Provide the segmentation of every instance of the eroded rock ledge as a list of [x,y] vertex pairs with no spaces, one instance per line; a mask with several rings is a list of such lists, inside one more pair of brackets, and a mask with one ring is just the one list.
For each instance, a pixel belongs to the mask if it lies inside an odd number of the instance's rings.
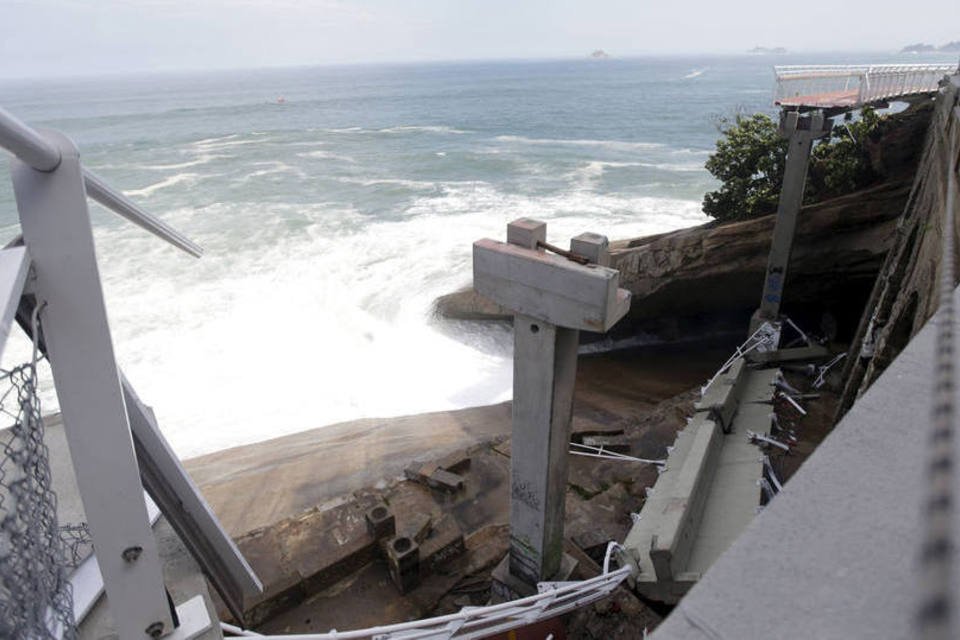
[[[614,330],[617,335],[652,334],[668,342],[726,331],[741,331],[758,304],[774,220],[772,215],[751,220],[721,225],[714,223],[647,237],[612,242],[612,267],[621,271],[621,285],[629,289],[634,297],[628,316]],[[902,178],[803,208],[786,287],[785,313],[800,316],[815,328],[826,313],[830,315],[842,336],[852,334],[871,287],[895,234],[897,219],[904,209],[910,190],[910,178]],[[470,288],[438,298],[435,309],[438,316],[449,319],[495,321],[509,320],[510,312],[481,297]]]

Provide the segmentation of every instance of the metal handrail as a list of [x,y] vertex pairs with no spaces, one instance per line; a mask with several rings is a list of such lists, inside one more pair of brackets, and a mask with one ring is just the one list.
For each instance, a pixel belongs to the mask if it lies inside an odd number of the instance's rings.
[[[107,208],[165,241],[195,257],[200,257],[203,252],[202,248],[177,230],[144,210],[120,192],[111,187],[99,177],[90,171],[83,169],[85,187],[89,196]],[[23,162],[41,172],[54,172],[60,164],[61,154],[57,146],[50,143],[41,133],[30,127],[0,106],[0,145]]]
[[59,149],[50,143],[34,130],[5,110],[0,107],[0,145],[15,155],[22,161],[39,171],[48,172],[55,170],[60,164],[61,157]]
[[925,64],[875,64],[853,65],[780,65],[774,67],[774,72],[777,77],[804,75],[809,74],[825,74],[837,76],[844,76],[856,74],[887,72],[903,73],[907,72],[942,71],[946,73],[957,71],[957,65],[952,63],[927,63]]
[[956,63],[942,64],[823,65],[795,65],[774,67],[776,82],[775,103],[779,105],[822,107],[835,107],[856,108],[865,104],[936,91],[943,76],[959,71]]
[[100,177],[84,168],[84,178],[87,194],[100,204],[149,232],[193,256],[198,258],[202,256],[203,248],[163,221],[145,211],[120,192],[107,185]]

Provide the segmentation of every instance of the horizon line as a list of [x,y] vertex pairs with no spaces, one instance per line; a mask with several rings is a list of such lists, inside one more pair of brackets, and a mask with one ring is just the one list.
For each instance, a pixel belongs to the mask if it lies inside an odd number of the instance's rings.
[[938,52],[908,53],[883,49],[831,49],[787,50],[782,53],[773,53],[774,47],[757,46],[770,53],[752,53],[750,49],[741,51],[635,52],[617,55],[600,48],[593,50],[606,52],[608,58],[594,59],[589,53],[577,55],[569,54],[548,55],[458,58],[413,58],[393,60],[340,61],[305,63],[281,63],[250,66],[224,66],[189,67],[160,67],[82,72],[73,74],[44,73],[32,75],[0,75],[0,82],[87,80],[159,75],[189,75],[210,73],[250,72],[322,68],[347,68],[434,65],[444,65],[525,62],[611,62],[652,58],[666,59],[707,56],[720,58],[749,57],[768,57],[774,59],[786,56],[840,54],[876,54],[924,56],[956,56],[956,52]]

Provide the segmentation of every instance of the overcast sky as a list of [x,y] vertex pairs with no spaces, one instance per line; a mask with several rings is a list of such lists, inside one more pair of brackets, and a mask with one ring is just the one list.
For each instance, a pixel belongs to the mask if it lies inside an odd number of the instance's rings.
[[960,39],[960,0],[804,0],[796,3],[745,0],[43,0],[0,0],[0,77],[72,76],[114,72],[370,62],[519,58],[580,57],[599,47],[614,55],[741,52],[754,46],[782,46],[794,51],[895,51],[906,44],[920,41],[938,44]]

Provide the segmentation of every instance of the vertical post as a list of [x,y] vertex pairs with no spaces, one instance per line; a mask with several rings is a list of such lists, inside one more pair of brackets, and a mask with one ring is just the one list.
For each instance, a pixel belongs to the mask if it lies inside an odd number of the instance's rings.
[[[563,551],[563,527],[567,470],[567,455],[579,333],[577,329],[567,329],[520,313],[514,316],[514,388],[512,410],[511,471],[511,543],[509,555],[509,574],[530,586],[554,576],[559,572]],[[546,241],[546,224],[535,220],[521,219],[508,224],[507,243],[533,250]]]
[[561,327],[518,313],[514,320],[514,396],[512,413],[513,429],[511,444],[511,541],[509,566],[510,574],[529,585],[553,578],[559,572],[563,553],[563,536],[570,425],[580,330]]
[[820,111],[801,117],[795,110],[781,113],[780,133],[789,139],[783,183],[780,195],[760,307],[755,317],[754,325],[764,321],[778,321],[785,280],[792,250],[798,215],[802,205],[805,183],[813,141],[829,133],[830,122]]
[[175,630],[166,596],[157,545],[149,522],[103,299],[79,155],[71,140],[56,132],[46,132],[45,137],[61,151],[62,162],[51,172],[40,172],[15,159],[11,161],[13,180],[24,239],[32,257],[36,275],[35,288],[38,304],[45,305],[41,313],[43,331],[63,417],[72,461],[116,629],[122,639],[154,639]]
[[580,330],[606,332],[629,311],[630,293],[618,287],[619,273],[609,267],[608,239],[596,234],[581,234],[571,241],[571,252],[585,258],[587,263],[561,250],[560,255],[546,254],[546,224],[535,220],[521,219],[508,224],[506,243],[485,239],[474,242],[474,290],[514,312],[514,395],[512,408],[511,473],[511,542],[509,554],[492,573],[494,597],[503,600],[531,595],[540,581],[566,581],[577,563],[562,552],[570,432]]

